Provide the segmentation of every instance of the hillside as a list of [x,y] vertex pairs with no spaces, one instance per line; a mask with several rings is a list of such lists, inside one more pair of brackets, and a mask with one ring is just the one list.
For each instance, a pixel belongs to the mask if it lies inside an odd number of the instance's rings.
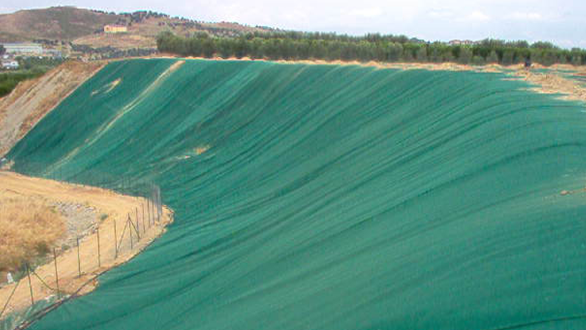
[[145,253],[100,278],[102,285],[91,294],[62,305],[30,329],[148,329],[400,329],[585,329],[584,279],[586,275],[584,183],[586,143],[585,104],[527,90],[535,86],[502,73],[407,70],[354,66],[286,64],[272,62],[142,59],[112,62],[84,84],[39,123],[7,155],[17,172],[54,179],[63,171],[77,182],[92,182],[92,172],[109,173],[111,182],[151,180],[162,188],[165,203],[176,211],[175,221],[166,234]]
[[20,139],[42,118],[87,79],[97,72],[105,64],[100,62],[84,63],[71,61],[65,63],[35,79],[23,81],[7,96],[0,98],[0,159]]
[[24,41],[31,41],[37,39],[42,39],[71,41],[77,38],[91,34],[102,29],[104,25],[115,23],[119,18],[119,16],[72,7],[52,7],[45,9],[22,10],[11,14],[6,14],[0,15],[0,40],[9,42]]
[[[221,22],[217,23],[202,22],[181,18],[168,17],[168,15],[143,11],[139,12],[118,14],[72,7],[52,7],[45,9],[23,10],[10,14],[0,15],[0,41],[8,42],[42,40],[46,42],[63,41],[69,43],[96,48],[109,46],[120,49],[139,48],[156,48],[155,38],[161,31],[171,31],[179,35],[190,35],[196,32],[205,32],[218,36],[234,36],[245,32],[268,31],[266,28],[250,27],[234,23]],[[107,24],[119,24],[128,26],[128,33],[116,34],[105,34],[102,27]]]

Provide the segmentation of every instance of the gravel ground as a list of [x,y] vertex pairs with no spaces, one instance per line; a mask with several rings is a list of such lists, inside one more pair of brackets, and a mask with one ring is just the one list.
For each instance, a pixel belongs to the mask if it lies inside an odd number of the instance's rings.
[[76,241],[77,237],[82,238],[87,235],[94,232],[97,227],[98,219],[99,214],[95,207],[79,204],[67,202],[56,202],[49,204],[56,208],[56,210],[60,212],[66,221],[67,234],[65,238],[60,242],[61,246],[73,247],[77,245]]

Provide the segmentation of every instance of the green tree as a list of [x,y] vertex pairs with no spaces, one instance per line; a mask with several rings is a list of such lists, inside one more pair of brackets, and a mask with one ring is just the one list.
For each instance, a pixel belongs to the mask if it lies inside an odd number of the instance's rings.
[[403,59],[402,56],[404,51],[403,47],[400,43],[396,43],[392,42],[394,43],[389,44],[388,51],[389,49],[388,56],[388,61],[395,62],[401,61]]
[[216,46],[213,39],[211,38],[207,38],[203,40],[202,45],[202,55],[206,58],[212,58],[216,51]]
[[310,58],[315,59],[325,59],[327,58],[328,50],[328,42],[323,40],[315,41],[317,40],[312,40],[312,45],[313,45],[310,52]]
[[473,54],[473,52],[471,48],[465,46],[461,48],[457,61],[462,64],[468,64],[472,62]]
[[514,55],[515,55],[514,51],[510,49],[506,49],[503,54],[502,61],[501,59],[501,64],[507,66],[512,65],[514,60]]
[[443,61],[443,49],[442,45],[438,42],[431,43],[433,44],[428,45],[427,54],[428,59],[430,62],[439,63]]
[[549,66],[559,62],[556,53],[550,49],[545,49],[543,52],[541,63],[542,64],[546,66]]
[[216,44],[216,49],[215,49],[219,56],[225,59],[232,57],[234,54],[233,44],[230,39],[225,38],[223,38],[218,40]]
[[572,59],[571,61],[572,65],[577,66],[581,64],[582,60],[580,54],[575,53],[572,55]]
[[540,42],[536,42],[531,45],[530,48],[541,49],[559,49],[559,48],[550,42],[546,42],[538,41]]
[[427,49],[424,44],[424,46],[419,47],[419,49],[417,49],[415,59],[418,62],[428,62]]
[[499,58],[497,52],[494,50],[492,50],[486,59],[486,62],[489,63],[497,63],[499,62]]
[[485,59],[481,56],[477,55],[475,56],[473,56],[471,63],[472,64],[478,66],[485,65],[486,63]]
[[251,59],[262,59],[263,57],[262,46],[263,40],[259,38],[255,37],[256,38],[253,38],[249,45],[250,45],[249,50]]
[[202,48],[202,43],[203,39],[194,37],[193,37],[188,40],[188,47],[189,55],[194,56],[202,56],[203,46]]
[[543,53],[542,49],[532,48],[530,50],[530,58],[533,63],[542,63],[542,53]]
[[570,63],[581,66],[586,60],[586,51],[581,49],[564,50],[548,42],[538,42],[531,45],[525,41],[506,42],[501,40],[487,39],[473,45],[450,45],[441,42],[427,43],[421,40],[402,36],[371,34],[361,37],[342,35],[331,33],[308,33],[295,31],[263,33],[258,32],[243,34],[232,37],[212,37],[203,31],[188,37],[181,37],[167,31],[157,36],[157,49],[162,52],[168,52],[184,56],[188,55],[210,57],[217,55],[226,58],[234,56],[240,58],[247,56],[254,58],[264,58],[273,60],[282,59],[292,60],[308,59],[347,60],[391,62],[402,61],[433,62],[437,63],[455,61],[465,64],[498,63],[509,65],[522,62],[528,58],[537,63],[548,65],[556,63]]

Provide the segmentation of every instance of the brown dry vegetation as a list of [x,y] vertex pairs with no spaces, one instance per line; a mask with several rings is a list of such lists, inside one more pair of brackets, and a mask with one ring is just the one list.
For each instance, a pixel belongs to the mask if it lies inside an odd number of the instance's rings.
[[79,45],[84,45],[96,48],[109,46],[120,49],[141,48],[156,48],[156,39],[157,35],[164,31],[171,31],[177,35],[186,36],[209,29],[226,29],[235,33],[258,32],[265,32],[268,30],[261,28],[241,25],[236,23],[222,22],[215,23],[207,22],[199,22],[201,27],[191,26],[188,21],[183,19],[166,17],[151,17],[143,19],[139,22],[134,22],[128,29],[128,33],[112,34],[107,34],[102,32],[84,36],[74,39],[73,43]]
[[[130,228],[121,240],[122,232],[129,214],[135,222],[137,212],[141,215],[146,202],[143,198],[122,195],[100,188],[73,185],[51,180],[28,177],[14,173],[0,170],[0,201],[14,200],[31,201],[40,206],[49,206],[56,203],[69,203],[77,205],[86,205],[96,210],[96,214],[103,215],[96,219],[97,223],[79,241],[81,277],[78,268],[77,248],[57,248],[57,260],[60,292],[67,294],[84,294],[94,289],[99,284],[95,278],[99,274],[128,260],[137,254],[165,231],[165,226],[172,221],[172,211],[164,207],[162,217],[159,222],[145,220],[138,224],[141,239],[137,243],[137,237],[134,233],[134,245],[131,249]],[[39,279],[37,275],[52,288],[57,287],[53,262],[49,257],[49,262],[34,268],[35,276],[31,276],[32,289],[35,301],[54,295],[55,291],[47,288]],[[3,317],[10,313],[30,306],[31,298],[27,280],[18,286],[11,284],[0,286],[0,302],[6,302],[16,286],[14,294]],[[63,224],[53,220],[52,222],[36,223],[41,227],[45,227],[47,233],[52,232],[52,236],[47,234],[45,238],[50,239],[57,237],[57,246],[67,238],[62,236]],[[11,237],[24,235],[28,237],[35,235],[22,225],[8,232]],[[7,275],[1,272],[0,285]],[[52,211],[42,208],[38,212],[46,213]],[[0,246],[1,255],[5,254],[4,246]],[[114,226],[118,228],[117,237],[114,236]],[[66,220],[68,222],[79,220],[74,217]],[[116,254],[115,240],[119,242]],[[98,246],[100,246],[100,258],[98,261]],[[4,211],[0,210],[0,215],[3,219]],[[76,234],[68,232],[67,235]],[[27,249],[23,245],[21,249]]]
[[146,47],[151,48],[156,48],[155,38],[161,31],[172,31],[179,35],[191,35],[196,32],[206,30],[213,34],[222,33],[236,33],[262,31],[268,31],[263,28],[247,26],[235,23],[221,22],[216,23],[208,22],[194,22],[190,20],[179,18],[156,16],[147,17],[139,21],[134,21],[128,25],[128,33],[112,35],[101,32],[105,24],[112,24],[124,22],[130,23],[130,18],[120,14],[113,14],[72,7],[53,7],[41,9],[23,10],[8,14],[0,14],[0,39],[7,42],[26,41],[42,39],[70,41],[79,45],[86,45],[94,48],[108,46],[122,49]]
[[75,44],[89,46],[95,48],[106,47],[110,46],[119,49],[142,48],[156,48],[156,41],[154,37],[131,34],[111,34],[99,33],[82,37],[75,40]]
[[0,15],[0,39],[7,41],[19,41],[37,39],[55,39],[70,40],[85,35],[92,34],[95,30],[100,29],[106,24],[111,24],[117,22],[118,16],[101,13],[97,13],[89,10],[71,7],[51,7],[51,8],[27,10],[21,10],[14,13]]
[[29,264],[33,263],[35,259],[48,253],[58,240],[65,235],[65,225],[64,220],[60,214],[52,207],[47,205],[43,202],[32,198],[10,198],[0,200],[0,252],[0,271],[5,270],[9,270],[13,271],[23,266],[23,264]]
[[560,75],[553,73],[536,73],[529,71],[519,71],[514,73],[514,75],[520,77],[524,80],[536,85],[537,87],[530,89],[538,93],[553,94],[563,94],[562,99],[571,100],[577,100],[586,102],[586,87],[575,80],[568,79]]

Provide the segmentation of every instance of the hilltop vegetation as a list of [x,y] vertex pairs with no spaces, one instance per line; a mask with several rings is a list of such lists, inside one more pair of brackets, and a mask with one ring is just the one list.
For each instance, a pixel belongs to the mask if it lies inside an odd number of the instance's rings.
[[361,37],[356,37],[326,33],[281,32],[271,33],[252,33],[236,38],[225,38],[213,37],[203,33],[196,34],[191,37],[182,37],[165,31],[156,39],[159,51],[172,53],[184,56],[220,57],[225,58],[234,57],[238,58],[249,57],[254,59],[287,60],[300,60],[313,59],[326,60],[400,62],[454,62],[479,65],[490,63],[506,65],[522,63],[527,59],[547,66],[558,63],[565,64],[582,65],[586,64],[586,51],[582,49],[565,50],[547,42],[539,42],[531,44],[525,41],[508,42],[500,40],[487,39],[473,45],[451,45],[440,42],[430,43],[402,36],[371,34]]

